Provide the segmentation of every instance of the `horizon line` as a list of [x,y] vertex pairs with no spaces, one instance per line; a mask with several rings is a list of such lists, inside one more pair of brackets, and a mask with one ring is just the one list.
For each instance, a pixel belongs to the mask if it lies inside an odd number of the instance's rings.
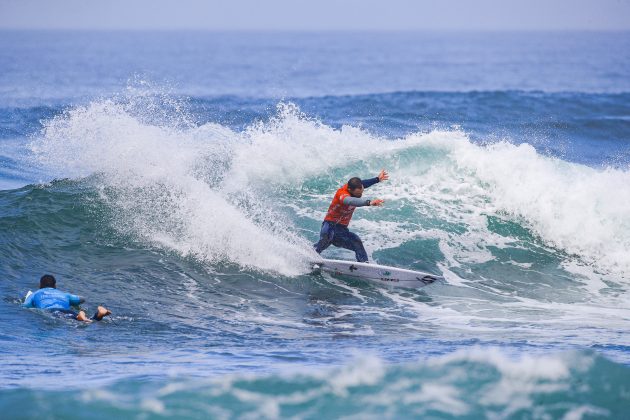
[[0,27],[0,31],[13,31],[17,32],[21,31],[58,32],[177,32],[236,33],[259,33],[263,32],[268,33],[434,33],[438,32],[451,33],[541,33],[582,32],[600,32],[609,33],[630,32],[630,28],[623,29],[579,28],[516,29],[498,28],[468,28],[464,29],[450,28],[412,29],[387,29],[383,28],[375,29],[298,29],[283,28],[281,29],[261,28],[250,28],[246,29],[240,28],[53,28],[31,27]]

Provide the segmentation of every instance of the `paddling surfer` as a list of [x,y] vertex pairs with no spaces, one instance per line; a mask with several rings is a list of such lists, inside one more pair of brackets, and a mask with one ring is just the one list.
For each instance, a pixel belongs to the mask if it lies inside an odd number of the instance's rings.
[[[79,296],[64,292],[56,289],[56,280],[54,276],[48,274],[41,277],[39,288],[36,292],[28,295],[23,304],[24,307],[44,309],[84,322],[90,322],[93,320],[100,321],[106,316],[110,315],[111,311],[102,306],[98,306],[97,311],[91,319],[87,318],[86,313],[77,306],[86,300]],[[79,308],[78,313],[73,307]]]
[[377,177],[363,180],[357,177],[352,178],[335,193],[321,228],[319,241],[314,245],[316,253],[320,253],[331,245],[354,251],[358,262],[368,262],[368,257],[361,240],[355,233],[349,231],[348,226],[356,207],[371,206],[382,206],[385,200],[379,199],[366,199],[362,198],[363,190],[377,183],[389,179],[388,173],[382,169]]

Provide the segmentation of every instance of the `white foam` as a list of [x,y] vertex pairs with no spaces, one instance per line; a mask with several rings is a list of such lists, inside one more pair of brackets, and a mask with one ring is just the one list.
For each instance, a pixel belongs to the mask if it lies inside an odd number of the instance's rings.
[[481,147],[466,142],[453,148],[450,154],[459,171],[470,174],[471,178],[483,185],[486,195],[496,209],[518,217],[538,235],[548,243],[570,254],[580,255],[586,261],[604,269],[624,273],[630,273],[630,191],[626,186],[630,184],[630,171],[611,169],[598,170],[581,165],[539,155],[532,146],[525,144],[517,146],[504,142]]
[[[325,179],[328,174],[331,185],[341,184],[351,175],[374,176],[382,166],[390,169],[391,181],[368,190],[370,195],[385,198],[386,208],[413,215],[406,221],[381,220],[379,209],[363,209],[352,225],[364,238],[369,251],[396,246],[415,239],[437,239],[446,261],[437,262],[447,269],[494,260],[491,248],[520,247],[519,239],[497,234],[488,228],[488,217],[506,218],[527,227],[545,243],[577,258],[600,272],[616,275],[623,283],[630,272],[630,189],[630,172],[616,169],[599,170],[539,155],[529,144],[516,146],[505,142],[484,146],[471,143],[464,132],[455,130],[413,134],[402,139],[386,140],[354,127],[336,129],[304,116],[293,104],[280,104],[278,114],[267,123],[258,123],[239,133],[214,123],[196,126],[183,117],[180,123],[157,124],[138,114],[137,105],[107,100],[76,108],[46,123],[42,137],[32,143],[32,151],[56,177],[79,177],[100,173],[102,195],[114,209],[116,227],[150,242],[209,262],[228,261],[245,267],[294,274],[306,271],[306,263],[297,268],[293,262],[311,259],[310,243],[317,234],[304,238],[286,211],[304,199],[313,209],[295,213],[320,221],[334,191],[313,195],[304,195],[301,184],[314,177]],[[595,281],[585,289],[595,294],[605,286]],[[437,228],[431,221],[439,221],[452,229]],[[523,271],[529,268],[521,262],[515,262]],[[358,168],[366,173],[355,174]]]
[[293,233],[291,222],[258,197],[248,196],[247,185],[242,185],[243,194],[237,189],[226,190],[221,188],[221,182],[229,168],[234,146],[242,142],[241,135],[214,124],[182,129],[144,124],[125,107],[111,101],[103,101],[73,110],[48,122],[42,137],[33,143],[32,148],[37,157],[57,176],[76,177],[98,174],[102,198],[111,204],[115,217],[114,224],[120,230],[181,253],[212,262],[224,261],[236,263],[244,267],[296,274],[306,269],[294,263],[306,259],[310,251],[308,243]]
[[340,396],[348,396],[348,388],[364,385],[374,385],[381,381],[385,374],[386,369],[383,363],[380,359],[373,357],[362,357],[354,363],[343,367],[333,375],[329,377],[328,382],[333,393]]
[[581,420],[584,416],[588,415],[590,417],[610,417],[610,411],[604,408],[597,407],[590,405],[581,405],[570,410],[563,416],[563,420]]

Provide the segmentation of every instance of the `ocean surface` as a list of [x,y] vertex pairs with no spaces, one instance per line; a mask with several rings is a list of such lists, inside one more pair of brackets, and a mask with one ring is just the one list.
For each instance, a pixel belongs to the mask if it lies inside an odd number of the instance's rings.
[[[471,33],[353,33],[47,32],[0,32],[0,408],[3,418],[462,418],[627,418],[630,408],[630,32]],[[383,208],[357,208],[350,229],[360,235],[373,262],[443,274],[444,280],[419,290],[384,287],[354,279],[311,273],[312,247],[333,193],[352,176],[373,177],[384,167],[391,179],[366,190],[365,196],[385,199]],[[111,319],[88,325],[19,306],[44,273],[56,275],[59,289],[86,296],[88,313],[102,303],[113,311]],[[351,252],[330,247],[325,257],[352,259]]]

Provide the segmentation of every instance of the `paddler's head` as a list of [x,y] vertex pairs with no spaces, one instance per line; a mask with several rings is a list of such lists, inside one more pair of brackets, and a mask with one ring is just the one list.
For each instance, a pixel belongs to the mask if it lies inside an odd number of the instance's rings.
[[43,288],[56,288],[56,280],[53,275],[46,274],[40,278],[40,289]]
[[352,197],[361,198],[364,188],[361,179],[357,177],[354,177],[349,180],[347,184],[348,186],[348,191]]

